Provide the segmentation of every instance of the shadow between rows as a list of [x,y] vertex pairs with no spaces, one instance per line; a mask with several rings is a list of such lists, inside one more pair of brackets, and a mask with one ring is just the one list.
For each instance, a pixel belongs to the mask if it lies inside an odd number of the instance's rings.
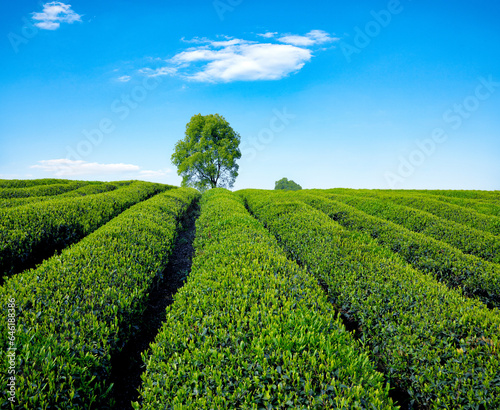
[[127,342],[121,351],[112,355],[111,360],[112,369],[110,382],[114,385],[108,398],[109,402],[114,403],[111,409],[132,409],[131,402],[139,400],[138,390],[142,382],[141,375],[145,369],[141,354],[148,349],[150,344],[154,341],[166,318],[167,307],[173,303],[173,298],[176,293],[184,284],[191,270],[192,259],[194,252],[193,243],[196,232],[195,222],[199,214],[199,204],[196,200],[190,207],[180,221],[180,226],[173,250],[163,274],[155,279],[149,290],[149,296],[146,309],[143,315],[135,321],[134,335]]

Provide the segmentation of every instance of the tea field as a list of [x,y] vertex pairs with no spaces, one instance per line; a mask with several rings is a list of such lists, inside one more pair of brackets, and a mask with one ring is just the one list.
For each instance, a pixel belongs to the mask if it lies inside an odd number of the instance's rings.
[[141,336],[154,293],[170,282],[168,262],[184,243],[178,239],[188,217],[196,218],[192,257],[185,280],[162,313],[161,322],[137,366],[139,376],[126,409],[448,409],[499,409],[500,405],[500,191],[351,190],[347,189],[284,191],[211,189],[202,194],[194,189],[138,181],[96,182],[47,179],[43,180],[0,180],[0,296],[3,312],[0,329],[2,359],[0,409],[118,409],[116,379],[116,359]]

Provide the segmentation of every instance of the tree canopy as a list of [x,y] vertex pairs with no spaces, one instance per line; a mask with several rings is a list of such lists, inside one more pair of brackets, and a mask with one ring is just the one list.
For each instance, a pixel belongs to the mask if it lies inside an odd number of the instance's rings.
[[301,186],[293,181],[286,178],[283,178],[278,181],[275,182],[275,190],[290,190],[295,191],[300,190],[303,188]]
[[191,186],[203,191],[210,188],[221,187],[232,188],[240,167],[236,164],[236,160],[241,158],[241,153],[239,149],[240,135],[232,129],[228,122],[219,114],[203,116],[199,114],[192,117],[186,127],[185,138],[177,142],[174,153],[171,158],[173,164],[178,167],[177,174],[183,177],[182,186]]

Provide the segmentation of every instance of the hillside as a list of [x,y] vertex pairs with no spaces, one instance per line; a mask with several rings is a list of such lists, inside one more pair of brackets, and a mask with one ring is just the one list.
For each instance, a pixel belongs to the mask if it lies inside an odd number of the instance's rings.
[[379,409],[500,408],[500,191],[351,190],[344,189],[285,191],[211,189],[202,194],[194,189],[138,181],[108,182],[48,180],[0,181],[0,266],[3,274],[0,295],[6,314],[0,328],[0,345],[5,353],[3,361],[1,408],[187,408],[191,409],[232,408],[375,408]]

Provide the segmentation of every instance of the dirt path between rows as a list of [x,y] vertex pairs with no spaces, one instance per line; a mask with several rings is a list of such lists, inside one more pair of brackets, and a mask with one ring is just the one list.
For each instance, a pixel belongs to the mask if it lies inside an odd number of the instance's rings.
[[173,297],[177,291],[184,283],[191,270],[192,259],[194,252],[193,243],[196,233],[195,222],[199,214],[199,206],[197,200],[188,210],[182,219],[180,228],[174,245],[174,249],[161,280],[156,280],[149,292],[150,296],[147,308],[144,314],[137,322],[138,329],[133,338],[128,342],[120,353],[112,357],[112,373],[111,380],[114,385],[111,396],[115,403],[112,409],[132,409],[131,402],[139,400],[137,391],[141,384],[141,375],[145,370],[141,355],[155,339],[166,317],[166,308],[173,303]]

